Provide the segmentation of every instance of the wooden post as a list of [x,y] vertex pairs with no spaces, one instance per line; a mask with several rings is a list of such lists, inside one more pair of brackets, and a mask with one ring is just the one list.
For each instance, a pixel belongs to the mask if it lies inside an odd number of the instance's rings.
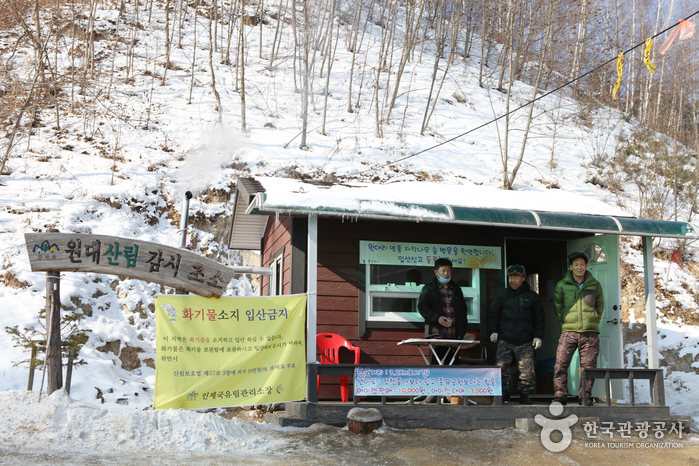
[[30,368],[28,384],[27,391],[32,391],[33,387],[34,378],[35,370],[37,364],[36,359],[38,349],[35,342],[32,342],[32,350],[30,364]]
[[61,318],[60,311],[60,272],[57,270],[48,270],[46,282],[46,325],[47,333],[46,356],[45,366],[47,370],[48,381],[47,382],[47,395],[63,387],[62,372],[61,338],[60,327]]
[[72,377],[72,373],[73,365],[75,357],[74,350],[70,349],[68,358],[68,362],[66,372],[66,383],[65,385],[67,394],[70,394],[71,383]]

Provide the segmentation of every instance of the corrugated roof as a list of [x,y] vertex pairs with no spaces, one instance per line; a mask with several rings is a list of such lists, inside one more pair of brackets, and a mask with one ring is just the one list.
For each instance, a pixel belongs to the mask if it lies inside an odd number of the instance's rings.
[[[343,217],[383,219],[401,221],[438,222],[547,230],[559,230],[591,233],[695,239],[699,238],[698,230],[689,222],[678,222],[636,219],[618,210],[609,210],[616,215],[595,215],[539,210],[532,204],[533,209],[511,209],[476,207],[447,204],[425,204],[386,199],[361,199],[362,190],[342,191],[344,197],[333,199],[333,193],[328,185],[320,187],[323,191],[311,192],[299,181],[295,184],[289,184],[289,180],[284,180],[287,185],[297,187],[285,195],[269,196],[259,189],[245,208],[237,203],[231,244],[241,244],[244,236],[252,238],[257,235],[257,246],[264,232],[264,226],[256,228],[245,224],[252,218],[261,217],[266,222],[267,215],[283,215]],[[234,242],[234,235],[239,235],[241,241]],[[603,206],[599,211],[607,211]]]

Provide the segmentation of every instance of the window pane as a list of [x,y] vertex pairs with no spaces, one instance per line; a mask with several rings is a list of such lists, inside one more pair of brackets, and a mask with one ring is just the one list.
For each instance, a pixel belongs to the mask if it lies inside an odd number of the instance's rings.
[[[413,286],[421,286],[431,281],[434,276],[434,267],[423,267],[392,265],[370,265],[370,285],[383,284],[403,285],[413,283]],[[472,287],[472,269],[458,268],[452,268],[452,279],[459,287]]]
[[407,283],[413,283],[417,286],[421,286],[431,279],[431,267],[423,267],[392,265],[370,265],[370,284],[385,284],[404,285]]
[[373,297],[372,302],[372,313],[378,313],[392,312],[399,313],[408,313],[417,312],[417,300],[410,298]]
[[452,268],[452,280],[460,287],[473,287],[472,281],[473,274],[472,269],[460,268]]
[[590,263],[600,263],[607,262],[606,254],[600,246],[596,244],[588,244],[582,251],[588,256]]

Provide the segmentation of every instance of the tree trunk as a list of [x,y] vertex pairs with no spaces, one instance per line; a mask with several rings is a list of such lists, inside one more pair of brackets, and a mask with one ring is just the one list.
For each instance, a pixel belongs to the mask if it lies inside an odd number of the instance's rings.
[[[330,82],[330,76],[335,55],[335,51],[332,47],[333,41],[332,42],[333,27],[336,4],[336,0],[332,0],[331,4],[327,43],[327,49],[326,54],[328,61],[328,66],[327,70],[325,88],[321,130],[321,134],[326,135],[325,125],[326,126],[327,107]],[[337,47],[337,41],[334,46]]]
[[209,49],[209,65],[211,77],[211,88],[216,100],[216,110],[218,114],[218,121],[219,125],[222,125],[222,115],[223,111],[220,96],[216,87],[216,81],[213,61],[214,45],[215,39],[212,22],[214,22],[215,8],[212,8],[210,12],[208,33],[209,31],[209,40],[210,44]]
[[56,270],[50,270],[47,272],[46,287],[46,327],[47,331],[46,358],[45,363],[48,377],[47,386],[47,394],[51,394],[55,391],[63,388],[62,369],[61,338],[60,322],[61,321],[60,304],[60,271]]
[[239,71],[239,90],[241,105],[241,130],[246,133],[246,110],[245,106],[246,102],[245,87],[245,42],[244,19],[243,17],[244,13],[244,0],[241,0],[239,35],[239,41],[238,45],[239,49],[237,64],[237,68]]
[[169,26],[170,18],[169,20],[170,0],[166,0],[165,7],[165,62],[161,84],[161,85],[165,85],[166,81],[166,77],[167,71],[171,66],[170,61],[170,56],[171,46]]

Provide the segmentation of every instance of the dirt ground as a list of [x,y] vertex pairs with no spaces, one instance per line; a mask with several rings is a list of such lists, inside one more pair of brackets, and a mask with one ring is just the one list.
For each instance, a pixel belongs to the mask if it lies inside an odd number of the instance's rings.
[[[681,435],[664,433],[662,439],[654,439],[652,432],[645,440],[632,432],[630,438],[622,439],[618,432],[612,432],[612,438],[598,434],[598,438],[591,438],[585,433],[581,423],[572,428],[573,440],[570,446],[560,453],[549,452],[541,443],[541,431],[538,427],[530,432],[513,429],[468,431],[417,429],[398,430],[385,426],[374,433],[366,435],[354,434],[347,429],[319,424],[287,433],[288,448],[284,453],[284,464],[297,465],[323,465],[327,464],[364,465],[426,466],[469,463],[491,465],[505,464],[516,465],[566,464],[597,465],[699,465],[699,435],[685,432]],[[223,416],[262,420],[263,411],[234,408]],[[270,457],[259,464],[279,464],[275,458]],[[551,438],[555,442],[561,441],[561,436],[554,433]]]
[[[683,433],[681,438],[676,434],[663,434],[663,439],[655,440],[651,432],[648,439],[642,439],[632,431],[630,439],[621,439],[616,432],[612,438],[589,439],[581,425],[573,428],[573,440],[569,447],[560,453],[549,452],[542,444],[540,430],[529,432],[512,429],[467,431],[416,429],[393,429],[385,426],[370,434],[362,435],[350,432],[347,428],[317,424],[307,428],[291,428],[269,431],[270,440],[282,440],[273,443],[284,447],[264,450],[254,449],[232,453],[214,451],[186,454],[148,450],[117,450],[67,453],[51,451],[30,451],[20,448],[0,447],[0,465],[16,466],[33,465],[132,465],[136,466],[167,465],[179,466],[228,465],[363,465],[424,466],[469,464],[480,465],[627,465],[699,465],[699,434]],[[259,420],[261,412],[237,411],[226,416]],[[562,437],[553,435],[552,440],[556,443]]]
[[[667,435],[661,442],[682,446],[679,448],[651,448],[646,445],[639,446],[641,439],[635,437],[627,441],[625,447],[619,439],[594,441],[599,447],[593,448],[581,430],[576,433],[572,444],[565,451],[558,453],[549,452],[542,445],[539,434],[513,430],[460,432],[420,429],[396,430],[385,427],[374,433],[365,435],[354,434],[346,429],[317,424],[308,428],[272,433],[285,438],[285,449],[279,451],[257,452],[241,461],[240,456],[213,452],[185,456],[150,452],[114,451],[107,455],[80,453],[73,455],[42,453],[19,453],[8,450],[0,451],[0,465],[73,465],[77,464],[114,465],[238,465],[371,465],[424,466],[473,464],[478,465],[621,465],[699,465],[699,441],[695,434],[684,434],[682,439]],[[656,444],[646,440],[643,444]]]

